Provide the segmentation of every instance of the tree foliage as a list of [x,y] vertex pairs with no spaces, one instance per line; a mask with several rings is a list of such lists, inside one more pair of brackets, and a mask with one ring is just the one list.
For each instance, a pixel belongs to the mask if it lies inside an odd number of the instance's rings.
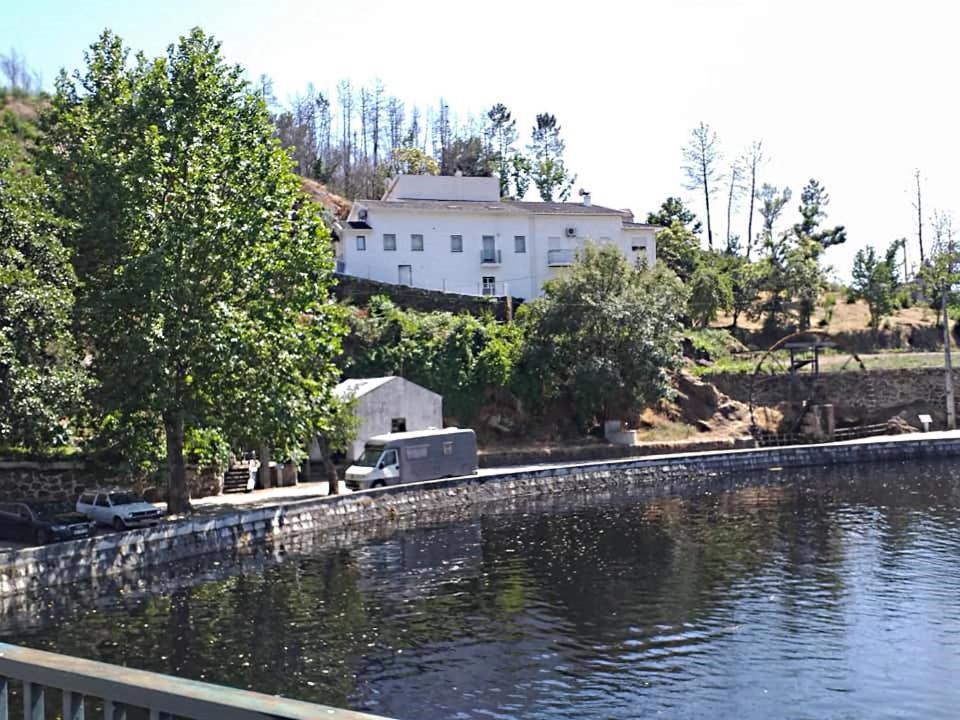
[[869,324],[871,329],[876,330],[883,316],[889,313],[893,308],[893,300],[896,287],[895,274],[895,257],[901,243],[897,241],[891,245],[883,259],[879,258],[872,245],[858,250],[855,256],[852,271],[851,293],[854,298],[863,300],[867,303],[870,314]]
[[516,153],[513,147],[518,138],[515,120],[505,105],[497,103],[487,113],[489,124],[488,134],[490,141],[492,162],[500,184],[500,197],[507,197],[510,193],[513,159]]
[[529,147],[532,179],[537,188],[543,202],[567,201],[577,175],[571,175],[565,165],[563,158],[565,143],[560,137],[560,128],[554,115],[547,113],[537,114],[536,121],[531,133],[531,143]]
[[684,205],[681,199],[677,197],[668,197],[661,205],[657,211],[648,213],[646,223],[669,228],[676,221],[691,231],[694,235],[699,235],[702,229],[702,224],[697,218],[696,214]]
[[707,257],[699,265],[691,277],[689,283],[688,313],[693,322],[703,328],[708,327],[721,311],[729,310],[733,304],[733,293],[731,279],[722,264],[722,258],[713,257],[713,253],[707,253]]
[[276,140],[262,95],[251,92],[240,68],[225,64],[216,41],[195,29],[157,59],[138,55],[133,64],[120,39],[108,31],[88,50],[84,72],[60,77],[50,116],[46,163],[62,184],[62,211],[74,224],[69,236],[82,286],[77,299],[77,325],[84,343],[93,350],[92,369],[101,385],[97,400],[105,412],[142,413],[164,427],[170,476],[169,497],[172,511],[188,507],[183,471],[186,429],[218,426],[234,444],[264,443],[291,454],[330,419],[341,322],[328,297],[332,266],[327,233],[314,206],[304,199],[289,158]]
[[684,283],[688,282],[695,272],[700,261],[701,252],[699,238],[678,219],[674,219],[672,224],[659,231],[656,236],[657,263],[665,266],[677,275]]
[[513,380],[514,367],[522,339],[519,326],[512,324],[499,324],[491,318],[483,319],[443,312],[426,313],[400,309],[385,297],[373,297],[365,310],[354,310],[350,316],[350,334],[346,343],[343,366],[346,375],[352,377],[395,375],[404,377],[442,395],[446,414],[457,418],[459,422],[468,423],[473,420],[483,401],[486,388],[509,387]]
[[76,279],[70,264],[69,253],[60,241],[65,226],[49,209],[49,192],[42,179],[31,173],[23,163],[22,148],[4,127],[0,125],[0,445],[24,447],[29,450],[41,451],[52,445],[64,445],[71,439],[70,416],[77,411],[85,381],[78,352],[69,331]]
[[608,419],[622,419],[663,397],[668,391],[668,370],[676,365],[680,350],[678,314],[687,300],[683,286],[672,272],[662,267],[651,271],[633,267],[615,247],[587,245],[568,272],[546,283],[543,297],[522,306],[517,317],[525,332],[522,370],[535,385],[533,396],[539,400],[557,400],[571,404],[583,426]]

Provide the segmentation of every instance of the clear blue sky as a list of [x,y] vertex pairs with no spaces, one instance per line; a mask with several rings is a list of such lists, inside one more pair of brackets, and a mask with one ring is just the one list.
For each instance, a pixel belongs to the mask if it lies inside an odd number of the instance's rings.
[[[911,197],[914,167],[923,171],[926,210],[960,211],[957,164],[955,39],[960,13],[954,4],[930,0],[908,2],[712,0],[555,2],[551,3],[493,0],[482,2],[354,0],[350,2],[232,2],[207,0],[136,3],[116,0],[7,2],[0,23],[0,49],[17,48],[50,88],[60,67],[78,68],[84,49],[108,26],[133,48],[155,55],[195,24],[221,39],[226,57],[246,67],[251,78],[269,74],[281,101],[311,83],[330,91],[342,77],[364,84],[380,77],[389,92],[411,103],[435,103],[442,95],[456,111],[480,113],[495,102],[504,102],[519,120],[524,140],[537,111],[557,114],[567,143],[567,161],[597,204],[632,208],[640,217],[670,194],[684,195],[701,214],[701,200],[682,189],[681,150],[692,127],[703,119],[715,128],[729,158],[760,138],[771,156],[761,179],[799,191],[809,176],[820,179],[832,195],[829,222],[846,224],[850,241],[826,257],[845,276],[855,249],[871,243],[879,248],[903,234],[915,243],[916,223]],[[715,236],[724,234],[724,212],[714,220]],[[745,219],[735,219],[735,232],[745,234]],[[795,222],[795,201],[784,221]]]

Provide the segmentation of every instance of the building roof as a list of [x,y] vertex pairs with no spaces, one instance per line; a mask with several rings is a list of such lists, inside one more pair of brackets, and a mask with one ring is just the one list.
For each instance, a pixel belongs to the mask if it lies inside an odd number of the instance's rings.
[[394,441],[412,439],[417,439],[425,437],[435,437],[439,435],[468,434],[474,434],[473,429],[453,427],[445,428],[431,428],[419,430],[376,435],[369,438],[367,442],[376,443],[383,443]]
[[398,209],[450,213],[458,213],[462,212],[503,215],[517,214],[524,215],[588,215],[625,217],[624,211],[595,205],[585,205],[579,203],[506,201],[469,201],[417,199],[409,200],[377,200],[357,199],[356,205],[376,210],[394,210]]
[[514,203],[491,201],[421,200],[388,200],[384,201],[376,200],[358,199],[355,204],[371,209],[385,209],[392,210],[396,209],[419,210],[434,212],[471,212],[505,214],[523,212],[513,207]]
[[623,226],[626,229],[652,229],[659,230],[663,229],[663,226],[653,224],[624,221]]
[[392,381],[399,381],[413,385],[422,391],[430,394],[437,395],[430,390],[399,376],[384,376],[386,377],[350,379],[345,380],[338,384],[334,390],[334,394],[341,400],[346,400],[363,396]]
[[379,387],[395,379],[395,375],[386,377],[354,379],[347,379],[338,384],[334,390],[334,393],[339,399],[344,400],[354,397],[359,397],[366,394]]

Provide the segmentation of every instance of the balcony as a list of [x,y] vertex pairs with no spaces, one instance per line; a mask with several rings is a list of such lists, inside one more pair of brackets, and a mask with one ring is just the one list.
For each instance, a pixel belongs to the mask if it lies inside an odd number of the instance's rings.
[[498,265],[502,264],[502,255],[500,249],[483,249],[481,252],[481,259],[480,261],[482,265]]
[[549,267],[561,267],[573,265],[576,255],[576,251],[572,249],[553,249],[548,251],[548,256],[547,258]]

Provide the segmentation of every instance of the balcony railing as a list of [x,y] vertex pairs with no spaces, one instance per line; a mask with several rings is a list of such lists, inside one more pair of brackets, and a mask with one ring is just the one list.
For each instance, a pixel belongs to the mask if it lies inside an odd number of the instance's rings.
[[481,251],[481,264],[493,265],[497,265],[501,264],[502,260],[501,250],[497,249],[485,249]]
[[181,718],[192,720],[303,720],[318,718],[333,720],[378,720],[375,716],[165,675],[0,643],[0,720],[10,719],[8,691],[10,680],[22,681],[23,717],[32,720],[41,720],[46,717],[46,689],[55,690],[51,695],[62,696],[62,719],[67,720],[84,720],[86,697],[102,701],[103,717],[109,720],[127,717],[127,708],[148,711],[150,720]]
[[572,265],[575,259],[576,253],[574,249],[552,249],[548,251],[548,266],[555,267]]

